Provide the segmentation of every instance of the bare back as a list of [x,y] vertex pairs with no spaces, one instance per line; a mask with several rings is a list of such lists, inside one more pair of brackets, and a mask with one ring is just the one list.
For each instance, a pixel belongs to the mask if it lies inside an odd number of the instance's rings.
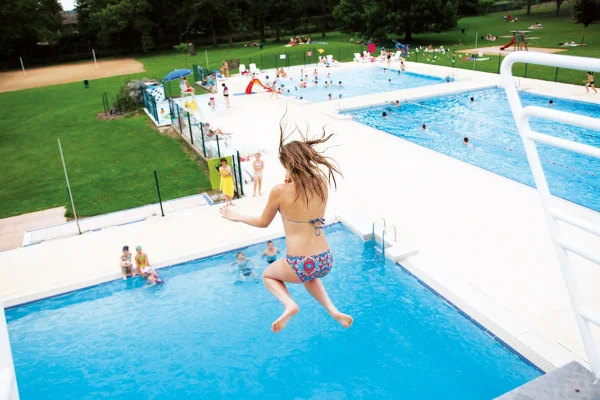
[[[284,216],[283,221],[286,239],[287,250],[287,254],[291,256],[308,256],[318,254],[326,251],[329,247],[326,237],[321,231],[319,235],[315,235],[315,227],[306,221],[324,217],[325,215],[327,200],[324,202],[317,196],[309,194],[308,206],[304,197],[297,198],[294,182],[281,185],[282,189],[279,199],[279,211]],[[301,221],[304,223],[298,223],[287,221]]]

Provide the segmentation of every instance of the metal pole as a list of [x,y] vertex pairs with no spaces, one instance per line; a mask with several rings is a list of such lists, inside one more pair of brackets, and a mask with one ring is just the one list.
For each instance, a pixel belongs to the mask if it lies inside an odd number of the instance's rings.
[[23,61],[21,56],[20,58],[19,56],[20,60],[20,61],[22,68],[24,76],[26,76],[26,74]]
[[501,58],[502,54],[501,56],[501,53],[499,53],[498,69],[498,72],[496,73],[500,74]]
[[93,60],[94,58],[95,67],[98,68],[96,57],[94,48],[93,50],[92,48]]
[[215,135],[216,139],[218,153],[218,157],[221,157],[220,149],[219,140],[219,135],[217,135],[219,134]]
[[202,146],[204,157],[206,158],[205,140],[204,135],[204,124],[202,123],[200,123],[201,134],[202,142]]
[[181,120],[180,113],[180,109],[178,105],[179,104],[176,104],[177,110],[177,114],[179,115],[177,115],[180,131],[181,135],[183,133],[182,130]]
[[192,132],[192,128],[190,120],[190,115],[188,111],[187,116],[188,122],[188,126],[189,130],[191,143],[192,145],[194,144]]
[[527,76],[527,71],[528,63],[526,63],[525,66],[524,78],[528,77]]
[[160,192],[158,179],[156,170],[154,170],[154,174],[157,191],[159,201],[161,212],[162,217],[164,217],[164,211],[163,209],[161,196]]
[[208,59],[207,50],[205,50],[206,61],[207,65],[207,70],[211,71],[210,70],[209,63]]
[[559,67],[556,67],[555,80],[556,83],[557,81],[558,74],[559,68]]
[[81,231],[77,216],[75,207],[71,190],[65,162],[62,150],[60,139],[57,139],[62,162],[66,180],[68,190],[73,210],[74,218],[75,218],[79,234],[81,234]]
[[237,151],[237,157],[239,169],[240,190],[242,197],[244,194],[243,183],[242,176],[241,165],[241,161],[239,151]]
[[[261,70],[264,69],[263,64],[263,57],[261,52],[260,56],[261,68]],[[250,59],[250,64],[251,62],[251,57]]]
[[234,182],[235,188],[235,192],[237,192],[237,197],[239,200],[240,196],[240,191],[238,185],[238,177],[237,179],[238,173],[237,175],[236,161],[234,156],[232,156],[232,171]]

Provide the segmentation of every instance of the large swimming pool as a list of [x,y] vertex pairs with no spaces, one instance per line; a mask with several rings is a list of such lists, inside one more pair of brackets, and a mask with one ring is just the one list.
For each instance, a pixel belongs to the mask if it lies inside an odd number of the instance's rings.
[[[364,95],[432,85],[447,82],[443,79],[438,77],[407,72],[401,73],[378,66],[363,66],[359,68],[346,68],[340,67],[318,68],[318,84],[314,84],[314,67],[307,67],[303,69],[303,74],[308,76],[306,89],[301,88],[300,82],[301,74],[299,70],[293,70],[289,75],[288,79],[282,79],[280,83],[284,83],[284,95],[315,102],[328,101],[331,93],[332,99],[347,98]],[[325,81],[334,83],[325,88]],[[342,86],[338,85],[341,80]]]
[[[381,106],[366,108],[349,112],[355,120],[362,123],[525,184],[535,187],[532,174],[503,89],[488,89],[474,92],[438,97],[422,101],[402,103],[400,107],[390,106]],[[600,160],[556,148],[537,144],[551,193],[600,212]],[[533,130],[600,148],[600,132],[585,129],[550,121],[531,118],[531,125]],[[593,117],[600,115],[600,105],[547,97],[521,91],[520,96],[524,106],[536,105]],[[475,148],[464,146],[463,139],[466,135]],[[389,114],[387,118],[382,117],[383,110]],[[422,130],[422,124],[426,124],[426,130]],[[475,102],[469,101],[472,96]],[[551,98],[554,103],[549,105]]]
[[[324,282],[338,308],[354,316],[354,325],[347,331],[334,322],[300,285],[292,286],[290,290],[300,307],[300,312],[279,335],[270,331],[271,322],[281,314],[281,306],[259,282],[235,283],[237,274],[230,274],[228,267],[236,251],[160,270],[167,284],[154,287],[143,286],[139,280],[118,281],[12,309],[6,312],[21,399],[301,399],[491,399],[541,375],[539,371],[514,355],[396,265],[384,259],[371,243],[364,243],[340,224],[326,228],[337,264]],[[263,242],[243,250],[246,255],[256,260],[262,270],[267,264],[258,257],[266,246]],[[283,250],[284,240],[277,240],[275,244]]]

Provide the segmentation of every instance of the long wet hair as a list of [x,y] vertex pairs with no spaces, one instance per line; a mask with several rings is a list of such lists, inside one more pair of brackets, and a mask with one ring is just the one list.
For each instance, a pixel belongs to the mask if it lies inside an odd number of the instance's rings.
[[[296,196],[295,201],[302,197],[308,206],[309,200],[311,195],[316,195],[324,203],[327,197],[327,185],[333,182],[333,186],[337,189],[337,184],[335,174],[342,175],[335,161],[331,158],[324,155],[325,150],[321,151],[317,150],[316,146],[327,142],[334,134],[327,134],[324,127],[320,136],[308,139],[297,126],[288,134],[286,134],[287,128],[286,115],[284,115],[280,122],[280,133],[279,160],[289,173],[289,176],[295,184]],[[291,135],[296,132],[300,135],[301,140],[295,140],[284,144]]]

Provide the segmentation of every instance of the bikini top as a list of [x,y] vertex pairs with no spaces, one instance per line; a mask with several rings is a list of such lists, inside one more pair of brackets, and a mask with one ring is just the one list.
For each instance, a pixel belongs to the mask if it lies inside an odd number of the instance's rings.
[[299,224],[308,223],[312,225],[315,231],[315,236],[320,236],[322,229],[325,224],[325,220],[326,221],[324,217],[320,218],[317,218],[306,221],[298,221],[289,219],[284,216],[278,208],[278,210],[282,218],[283,219],[291,223]]

